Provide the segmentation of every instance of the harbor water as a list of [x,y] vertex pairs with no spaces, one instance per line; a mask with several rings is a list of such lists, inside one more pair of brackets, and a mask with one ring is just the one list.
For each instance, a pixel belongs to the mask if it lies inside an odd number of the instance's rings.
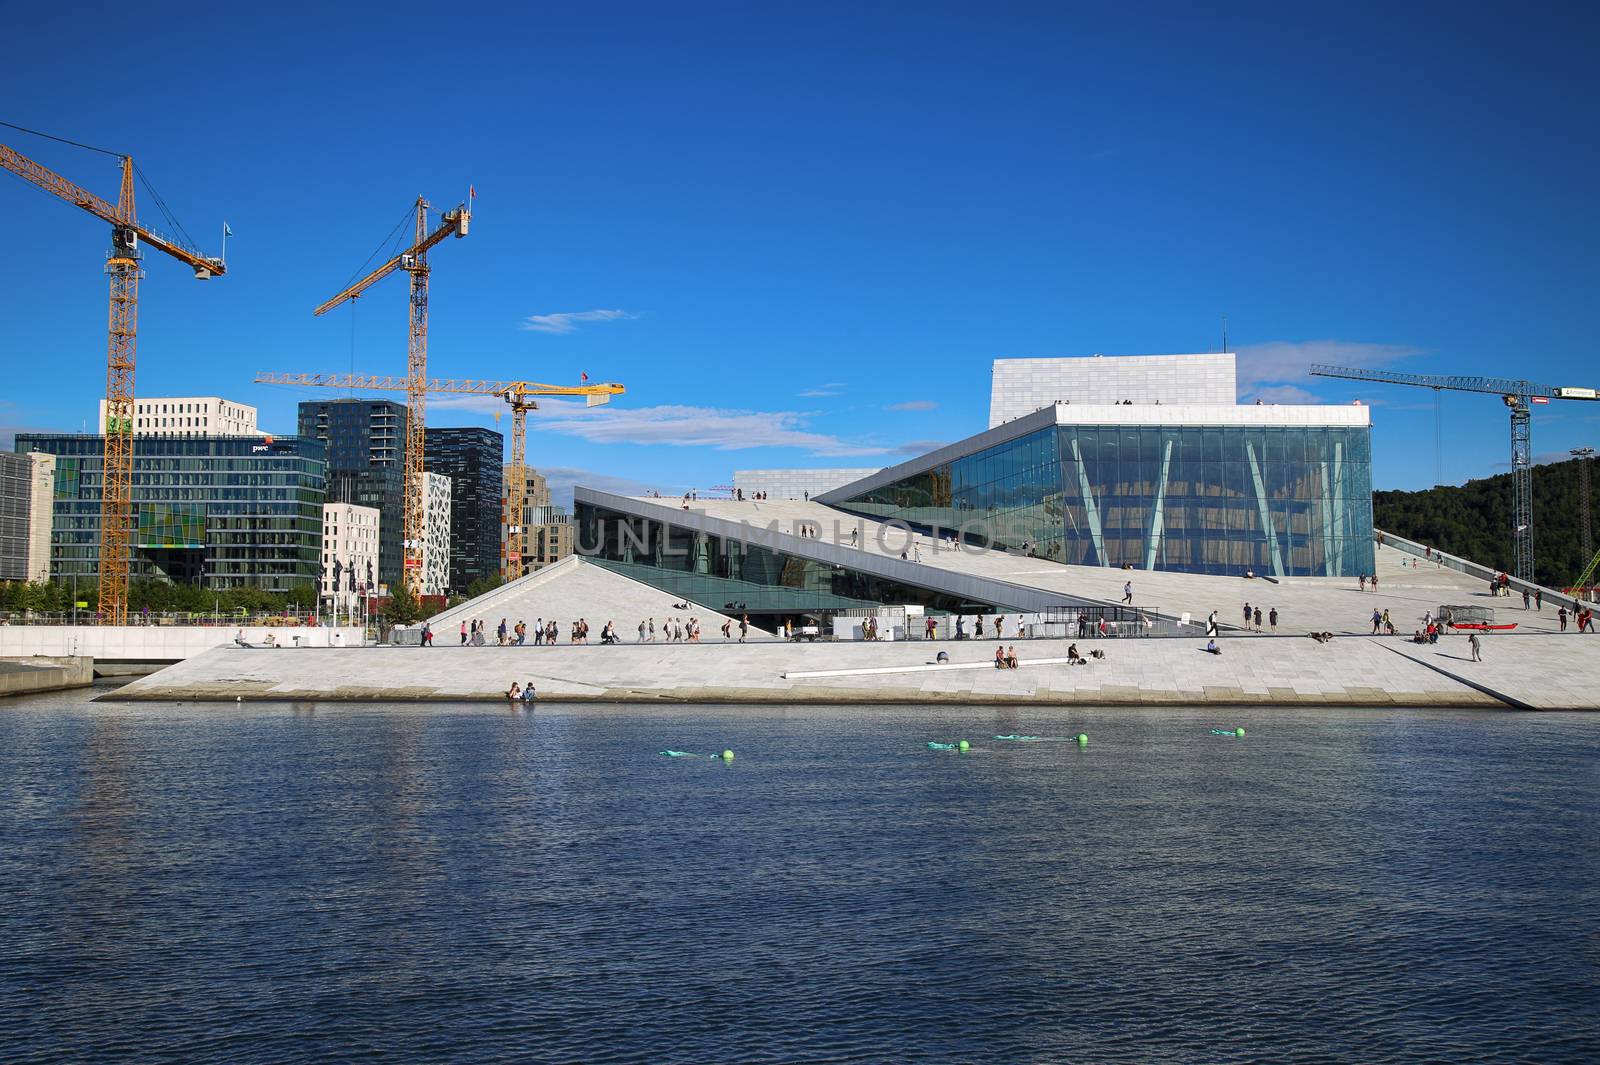
[[[66,1061],[985,1062],[1593,1062],[1600,1053],[1600,717],[1509,712],[851,707],[95,704],[79,692],[0,702],[0,1061]],[[970,751],[929,749],[967,739]]]

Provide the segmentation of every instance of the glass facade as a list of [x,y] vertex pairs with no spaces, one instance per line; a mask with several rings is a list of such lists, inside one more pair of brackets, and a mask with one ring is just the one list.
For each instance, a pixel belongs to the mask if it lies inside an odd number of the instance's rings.
[[728,539],[581,502],[576,504],[577,552],[589,561],[656,588],[728,614],[748,613],[756,620],[840,612],[847,609],[891,605],[921,604],[931,613],[989,613],[993,604],[977,603],[817,561],[797,557],[751,542]]
[[400,583],[403,564],[403,492],[408,410],[402,402],[355,399],[301,402],[298,408],[298,435],[321,441],[326,450],[328,500],[379,509],[380,513],[379,581],[396,588]]
[[473,581],[500,576],[500,562],[504,440],[502,434],[487,428],[426,428],[425,433],[425,470],[449,476],[451,487],[449,590],[462,595]]
[[883,520],[894,519],[1070,564],[1240,575],[1248,570],[1263,575],[1352,576],[1373,571],[1370,440],[1367,427],[1174,427],[1050,426],[941,464],[923,472],[835,503],[838,508]]
[[[316,441],[292,438],[268,441],[259,437],[173,438],[135,438],[132,487],[133,519],[130,572],[133,577],[164,579],[216,588],[255,587],[287,592],[314,581],[318,576],[325,475],[322,445]],[[17,434],[15,449],[20,452],[39,451],[57,455],[50,569],[52,579],[92,579],[98,572],[103,442],[99,436]]]

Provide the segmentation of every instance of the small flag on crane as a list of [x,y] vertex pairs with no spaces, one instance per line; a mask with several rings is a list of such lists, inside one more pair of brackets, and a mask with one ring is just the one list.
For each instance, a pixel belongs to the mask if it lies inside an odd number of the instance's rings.
[[228,224],[229,223],[224,222],[224,236],[228,237],[233,235],[233,232]]
[[581,383],[586,383],[589,379],[589,375],[585,372],[581,372],[580,377]]

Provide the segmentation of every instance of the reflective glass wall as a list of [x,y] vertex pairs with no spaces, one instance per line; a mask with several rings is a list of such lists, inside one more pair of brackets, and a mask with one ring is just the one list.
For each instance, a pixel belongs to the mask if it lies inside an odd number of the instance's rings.
[[840,503],[840,508],[882,519],[894,518],[1072,564],[1226,574],[1345,576],[1371,572],[1373,564],[1369,430],[1363,427],[1135,427],[1061,426],[1041,430]]
[[993,605],[974,602],[773,550],[758,543],[704,534],[582,502],[576,503],[577,552],[589,561],[649,585],[731,615],[748,613],[754,618],[792,617],[883,605],[921,604],[931,613],[987,613]]
[[1063,521],[1064,505],[1059,446],[1053,426],[948,462],[917,475],[870,491],[839,505],[842,509],[885,520],[896,519],[927,529],[937,528],[949,536],[958,533],[970,543],[991,544],[1059,559],[1065,551]]
[[[141,437],[134,440],[130,572],[134,577],[201,583],[210,588],[256,587],[285,592],[315,580],[319,573],[325,474],[322,445],[313,439],[281,438],[265,444],[260,437]],[[50,572],[55,580],[91,579],[98,573],[103,438],[49,434],[17,434],[16,451],[45,451],[57,455]]]

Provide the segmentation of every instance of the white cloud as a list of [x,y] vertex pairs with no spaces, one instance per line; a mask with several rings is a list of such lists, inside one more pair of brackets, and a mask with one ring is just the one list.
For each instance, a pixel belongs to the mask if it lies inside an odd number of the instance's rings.
[[937,402],[929,400],[916,400],[888,405],[885,409],[891,411],[907,412],[920,411],[931,411],[938,407]]
[[1309,367],[1318,363],[1367,369],[1378,368],[1422,354],[1420,349],[1405,345],[1361,343],[1328,339],[1302,342],[1274,341],[1241,347],[1237,352],[1237,388],[1241,399],[1263,398],[1269,402],[1309,402],[1312,394],[1302,389],[1279,391],[1279,395],[1296,397],[1272,399],[1267,396],[1268,386],[1289,386],[1309,379]]
[[829,382],[803,391],[797,394],[804,398],[820,398],[838,395],[845,386],[843,382]]
[[1319,402],[1319,398],[1307,390],[1295,385],[1285,385],[1265,386],[1254,391],[1249,398],[1258,399],[1267,404],[1314,404]]
[[572,435],[593,443],[711,448],[715,450],[738,450],[768,447],[788,447],[821,456],[873,455],[886,453],[889,448],[848,442],[834,435],[810,431],[808,415],[794,411],[761,411],[677,405],[636,408],[591,408],[568,401],[549,401],[529,417],[529,429]]
[[520,324],[520,329],[553,334],[566,334],[576,330],[579,323],[600,322],[636,319],[636,315],[622,310],[614,309],[598,309],[579,312],[562,312],[543,315],[534,315],[524,318]]
[[573,487],[577,485],[626,496],[640,496],[663,487],[627,478],[580,468],[566,467],[535,467],[545,477],[551,492],[552,503],[571,509],[573,498]]

